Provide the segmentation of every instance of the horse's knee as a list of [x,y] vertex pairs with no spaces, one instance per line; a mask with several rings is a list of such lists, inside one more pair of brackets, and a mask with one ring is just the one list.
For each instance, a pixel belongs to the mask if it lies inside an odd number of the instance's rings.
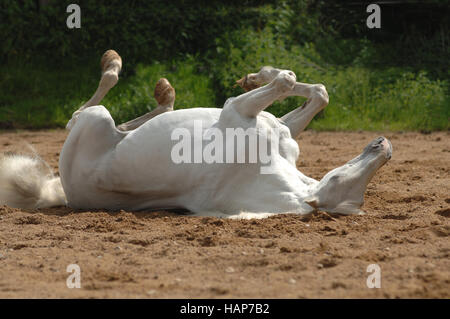
[[90,117],[103,118],[109,118],[111,117],[109,111],[102,105],[97,105],[88,108],[83,111],[83,113],[88,114],[89,114]]
[[76,136],[77,144],[76,148],[93,159],[111,149],[126,135],[116,129],[115,124],[108,110],[103,106],[99,105],[90,107],[81,112],[74,127],[72,129],[70,135]]
[[83,118],[86,126],[91,126],[103,128],[109,128],[107,127],[113,128],[115,127],[114,122],[109,112],[105,107],[101,105],[96,105],[98,106],[93,106],[86,109],[80,114],[80,120]]
[[320,101],[321,108],[323,108],[327,106],[329,102],[329,97],[326,88],[323,84],[315,84],[314,86],[313,84],[311,95],[312,98],[316,98],[319,102]]
[[272,81],[270,84],[277,88],[281,93],[285,93],[291,91],[294,87],[296,83],[296,76],[294,72],[289,70],[283,70],[278,73],[278,74]]
[[76,129],[84,131],[91,131],[106,132],[110,130],[114,130],[115,128],[114,120],[112,118],[109,112],[105,107],[101,105],[97,105],[85,109],[74,115],[67,125],[67,128],[71,130]]

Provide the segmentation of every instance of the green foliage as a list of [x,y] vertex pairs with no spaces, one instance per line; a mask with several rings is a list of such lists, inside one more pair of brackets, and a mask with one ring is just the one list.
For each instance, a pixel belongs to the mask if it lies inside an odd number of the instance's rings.
[[[0,127],[27,127],[32,128],[64,126],[74,111],[93,94],[99,81],[98,59],[106,49],[114,48],[121,54],[124,64],[119,83],[102,101],[118,123],[141,115],[157,105],[152,96],[154,86],[159,77],[167,77],[176,90],[175,108],[203,106],[220,108],[227,98],[244,92],[234,84],[236,80],[267,65],[294,70],[299,81],[325,84],[330,96],[330,105],[314,119],[309,127],[323,130],[360,129],[383,130],[422,130],[449,129],[450,109],[449,91],[450,59],[448,23],[445,2],[436,0],[422,6],[429,20],[417,18],[416,4],[389,5],[383,7],[382,30],[368,30],[365,26],[365,3],[344,5],[337,1],[307,0],[266,1],[254,0],[211,1],[177,0],[169,2],[150,0],[111,0],[104,6],[93,0],[81,0],[77,2],[82,7],[82,28],[71,30],[65,27],[69,0],[53,1],[40,9],[34,0],[0,2],[0,36],[3,40],[0,55]],[[298,97],[292,97],[268,107],[268,111],[280,116],[301,105],[305,99]]]
[[179,53],[199,53],[210,49],[215,37],[224,29],[228,30],[237,29],[244,25],[264,24],[265,15],[259,15],[252,1],[216,1],[174,0],[169,2],[153,0],[109,0],[106,5],[94,0],[81,0],[76,2],[81,8],[81,29],[70,29],[66,27],[66,20],[69,14],[65,8],[74,1],[68,0],[51,1],[47,6],[39,8],[36,0],[0,1],[0,38],[4,39],[0,51],[0,59],[6,61],[17,56],[28,59],[36,56],[51,57],[58,62],[65,58],[76,59],[81,56],[99,57],[106,49],[115,48],[129,64],[134,66],[135,62],[150,62],[154,59],[173,58]]
[[60,68],[49,67],[44,64],[24,63],[16,62],[0,67],[0,75],[0,123],[2,127],[20,127],[35,128],[59,126],[64,126],[77,105],[81,106],[80,97],[90,97],[98,83],[98,63],[89,63],[77,65],[65,65]]
[[357,67],[335,72],[326,77],[324,82],[328,82],[327,87],[331,96],[329,106],[325,109],[324,116],[312,123],[311,127],[315,129],[348,130],[362,129],[371,130],[441,130],[449,128],[450,109],[448,97],[446,93],[446,85],[439,81],[433,81],[427,78],[425,73],[420,73],[416,75],[412,73],[402,73],[402,69],[395,69],[384,72],[380,71],[374,71]]
[[[64,127],[74,111],[78,108],[92,96],[98,84],[100,75],[96,61],[74,66],[67,65],[63,68],[64,72],[43,66],[35,66],[16,64],[0,69],[3,75],[0,82],[0,123],[5,127],[40,128],[57,126]],[[176,108],[182,108],[204,106],[214,106],[214,94],[207,76],[198,74],[199,66],[191,56],[186,59],[163,64],[156,62],[150,65],[137,65],[135,75],[120,79],[118,84],[107,95],[102,102],[109,110],[117,123],[121,123],[142,115],[157,106],[153,96],[154,86],[160,77],[166,77],[176,89]]]
[[134,76],[123,80],[106,96],[102,103],[109,108],[114,119],[118,122],[124,122],[137,117],[149,111],[157,106],[157,104],[153,97],[153,92],[156,82],[162,77],[166,77],[176,90],[176,98],[175,105],[176,109],[190,108],[195,107],[214,107],[214,92],[211,87],[210,82],[207,76],[198,74],[199,66],[192,56],[186,59],[165,64],[156,62],[150,65],[138,65]]
[[[258,33],[247,30],[227,35],[217,43],[220,53],[214,66],[216,86],[221,88],[221,104],[227,97],[242,93],[240,88],[234,87],[234,82],[245,74],[258,71],[262,65],[271,65],[292,70],[296,73],[298,81],[309,83],[323,83],[327,88],[331,102],[322,115],[312,122],[311,127],[317,129],[387,129],[391,130],[406,129],[449,129],[450,110],[446,90],[448,83],[437,80],[430,80],[424,72],[415,73],[407,72],[400,68],[372,69],[362,66],[367,53],[365,45],[357,44],[353,45],[347,41],[353,53],[352,58],[355,66],[342,67],[328,64],[321,65],[323,58],[318,52],[315,43],[307,43],[302,46],[293,45],[288,50],[281,40],[276,38],[269,28]],[[281,102],[276,102],[266,110],[279,117],[300,106],[305,99],[291,97]],[[241,46],[236,48],[236,43]]]

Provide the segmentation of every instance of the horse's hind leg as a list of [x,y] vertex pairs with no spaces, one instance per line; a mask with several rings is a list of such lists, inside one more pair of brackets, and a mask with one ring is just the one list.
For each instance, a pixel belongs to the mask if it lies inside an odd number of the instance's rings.
[[102,202],[102,193],[99,189],[99,186],[110,185],[114,180],[116,173],[112,172],[109,165],[114,156],[114,150],[117,145],[126,135],[126,134],[117,130],[114,122],[108,110],[103,105],[95,105],[87,108],[79,114],[64,143],[59,160],[59,170],[62,184],[69,206],[75,208],[94,208],[108,205],[108,201]]
[[126,131],[133,130],[140,126],[152,118],[156,116],[165,112],[173,111],[174,104],[175,98],[175,91],[167,79],[161,78],[157,83],[155,88],[154,95],[158,105],[154,110],[128,122],[119,125],[117,128],[122,131]]
[[102,76],[97,89],[93,96],[82,106],[78,110],[73,113],[71,120],[67,124],[66,128],[70,130],[73,126],[80,113],[85,109],[92,106],[98,105],[111,88],[115,86],[118,81],[118,76],[122,66],[122,59],[116,51],[112,50],[107,50],[103,55],[101,59]]

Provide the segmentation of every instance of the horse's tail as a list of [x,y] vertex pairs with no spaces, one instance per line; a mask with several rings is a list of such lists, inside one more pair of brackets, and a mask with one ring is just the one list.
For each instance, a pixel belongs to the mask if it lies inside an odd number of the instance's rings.
[[0,156],[0,205],[7,205],[11,207],[31,209],[58,206],[66,204],[66,197],[61,182],[60,177],[54,175],[46,162],[37,156],[31,156],[12,154],[4,154]]

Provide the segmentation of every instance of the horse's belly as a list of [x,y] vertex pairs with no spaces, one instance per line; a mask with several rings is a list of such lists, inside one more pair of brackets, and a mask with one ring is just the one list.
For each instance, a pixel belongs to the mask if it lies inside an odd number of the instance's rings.
[[202,165],[197,163],[179,163],[172,157],[172,150],[178,139],[172,139],[172,134],[175,129],[184,129],[191,133],[193,138],[202,138],[194,135],[194,121],[201,121],[203,128],[210,127],[216,123],[220,115],[220,109],[194,109],[182,110],[161,114],[130,133],[116,146],[114,153],[108,163],[110,170],[114,176],[112,186],[116,188],[120,187],[134,192],[149,192],[153,191],[157,193],[167,191],[173,194],[187,192],[200,176],[197,170]]

